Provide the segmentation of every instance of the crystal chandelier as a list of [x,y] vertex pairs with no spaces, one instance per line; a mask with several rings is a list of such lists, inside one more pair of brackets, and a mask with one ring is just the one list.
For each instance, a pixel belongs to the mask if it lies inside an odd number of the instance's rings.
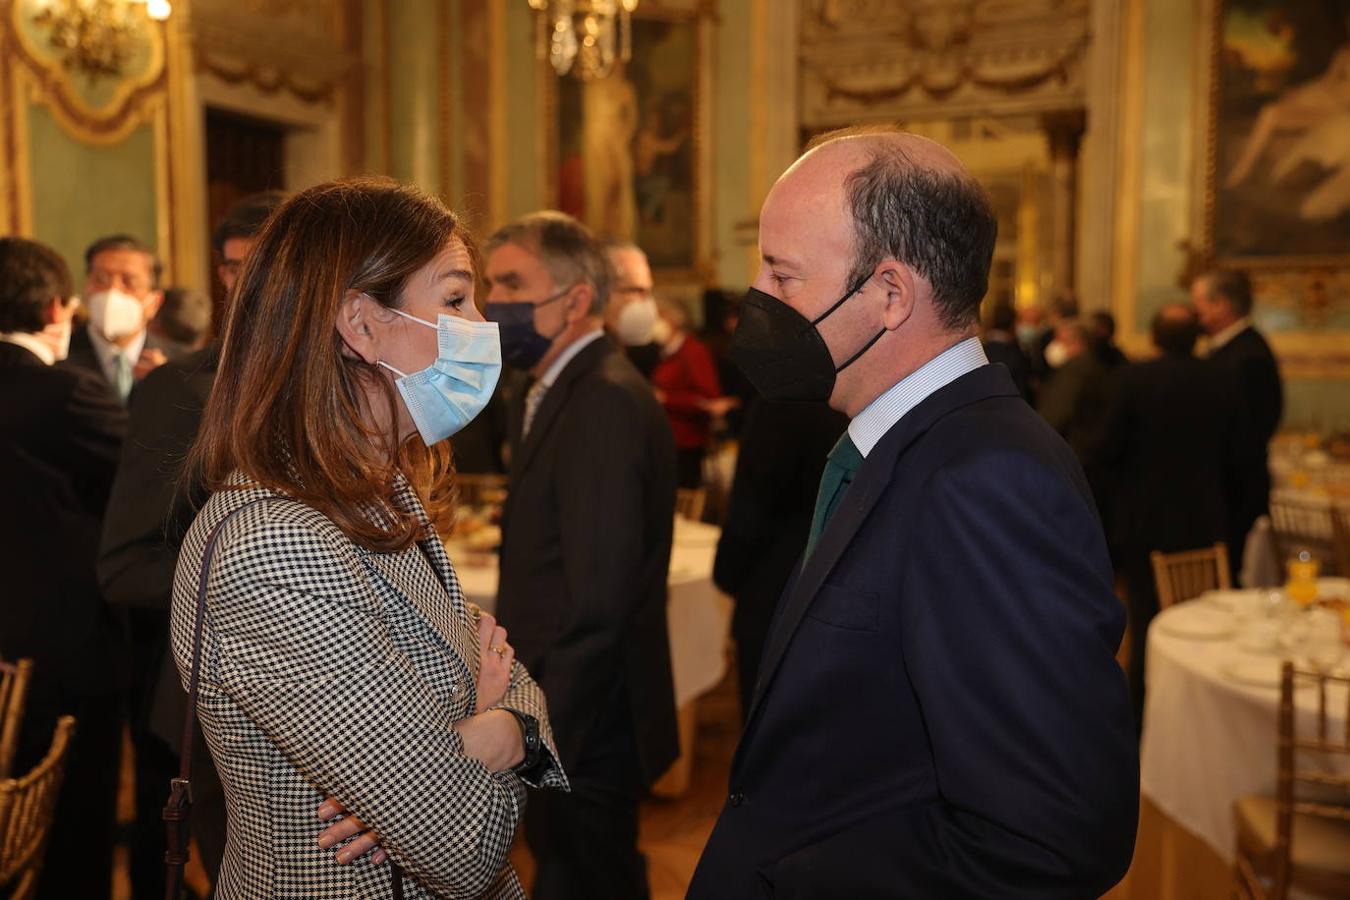
[[137,17],[142,15],[158,21],[166,20],[171,13],[171,3],[167,0],[46,0],[34,17],[34,24],[45,31],[49,47],[60,55],[63,67],[84,73],[91,81],[104,77],[118,77],[134,49],[139,29]]
[[560,77],[574,70],[579,77],[585,80],[604,78],[611,72],[617,58],[627,62],[631,57],[631,16],[638,5],[638,0],[528,0],[530,6],[536,13],[537,35],[537,52],[540,59],[548,59]]

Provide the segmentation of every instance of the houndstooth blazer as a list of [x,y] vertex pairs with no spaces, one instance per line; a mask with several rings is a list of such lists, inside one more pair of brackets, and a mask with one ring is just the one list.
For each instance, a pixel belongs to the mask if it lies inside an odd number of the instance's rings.
[[[334,850],[319,849],[317,807],[330,793],[381,835],[383,845],[403,870],[405,897],[524,898],[524,892],[507,858],[525,802],[525,788],[514,773],[493,774],[466,755],[453,723],[474,713],[479,644],[450,560],[435,539],[396,554],[372,553],[349,540],[331,521],[311,507],[250,487],[236,474],[237,490],[217,491],[204,506],[184,540],[174,587],[171,646],[185,686],[190,673],[197,587],[204,548],[210,534],[230,513],[260,498],[276,498],[242,511],[222,529],[212,560],[203,630],[198,714],[228,800],[228,839],[215,896],[222,898],[391,898],[391,866],[370,864],[369,854],[347,867],[336,863]],[[518,662],[502,705],[537,717],[549,760],[539,786],[565,788],[541,691]],[[425,520],[426,514],[413,491],[403,482],[396,501]]]

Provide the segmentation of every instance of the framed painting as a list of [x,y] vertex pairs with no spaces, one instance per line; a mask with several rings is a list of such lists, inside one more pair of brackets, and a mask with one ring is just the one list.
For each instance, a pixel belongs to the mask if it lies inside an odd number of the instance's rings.
[[707,283],[711,276],[711,214],[709,124],[711,4],[705,0],[683,2],[642,0],[632,20],[632,59],[618,62],[608,77],[587,81],[545,73],[545,132],[548,143],[548,195],[555,207],[579,218],[602,238],[632,241],[645,250],[659,278],[666,282]]
[[1259,299],[1259,324],[1274,335],[1283,359],[1300,367],[1345,371],[1350,359],[1342,348],[1350,327],[1350,0],[1209,0],[1210,12],[1202,37],[1207,51],[1198,121],[1203,262],[1248,269]]

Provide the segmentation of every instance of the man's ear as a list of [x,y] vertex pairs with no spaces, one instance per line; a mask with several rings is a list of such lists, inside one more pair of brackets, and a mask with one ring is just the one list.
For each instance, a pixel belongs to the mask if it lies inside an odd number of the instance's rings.
[[349,290],[339,303],[335,327],[344,344],[344,355],[355,358],[359,358],[372,365],[376,363],[379,357],[377,342],[371,327],[373,315],[372,305],[376,302],[363,293]]
[[879,265],[874,278],[881,286],[885,295],[885,305],[883,309],[883,326],[890,331],[895,331],[909,320],[914,311],[917,300],[918,283],[914,273],[908,266],[893,259],[886,259]]
[[145,312],[145,319],[147,323],[154,318],[162,306],[164,298],[163,292],[159,290],[155,290],[148,295],[142,305]]
[[573,324],[591,316],[597,316],[601,314],[592,309],[595,299],[595,290],[589,283],[581,282],[573,286],[567,301],[568,307],[565,319],[568,324]]

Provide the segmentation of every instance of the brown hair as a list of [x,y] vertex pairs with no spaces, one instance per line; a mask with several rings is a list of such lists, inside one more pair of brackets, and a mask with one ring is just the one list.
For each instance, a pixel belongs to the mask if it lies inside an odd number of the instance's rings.
[[455,239],[469,243],[455,215],[435,198],[387,179],[349,178],[317,186],[293,196],[271,216],[242,270],[226,327],[219,370],[188,469],[210,490],[223,490],[236,469],[251,482],[298,499],[327,516],[353,541],[376,552],[398,552],[423,536],[415,518],[393,502],[396,475],[404,473],[425,501],[434,524],[447,525],[451,502],[449,452],[441,445],[428,449],[417,436],[399,446],[395,436],[371,428],[362,412],[366,385],[375,384],[384,392],[394,421],[397,401],[392,385],[375,367],[347,354],[335,324],[340,304],[349,291],[362,292],[387,307],[399,307],[407,280]]

